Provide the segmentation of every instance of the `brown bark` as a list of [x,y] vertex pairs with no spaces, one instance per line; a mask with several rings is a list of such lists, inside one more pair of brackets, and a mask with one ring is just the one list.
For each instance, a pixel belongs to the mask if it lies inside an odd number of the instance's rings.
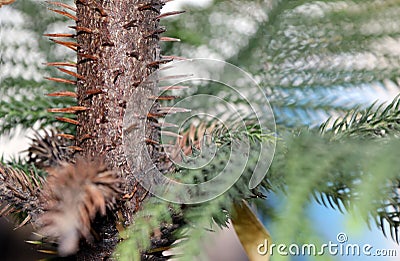
[[[89,108],[77,116],[80,123],[77,129],[77,145],[83,149],[82,154],[89,156],[103,156],[109,168],[118,172],[126,181],[123,191],[127,194],[136,191],[131,199],[121,202],[116,211],[121,211],[123,218],[122,222],[126,225],[132,223],[132,214],[139,207],[145,193],[144,189],[136,188],[135,171],[130,169],[125,159],[122,140],[123,130],[123,120],[127,104],[130,98],[134,96],[137,103],[137,114],[146,118],[147,112],[143,104],[148,102],[148,97],[158,92],[155,86],[150,89],[138,87],[140,82],[155,69],[147,65],[160,58],[159,49],[159,24],[156,16],[160,14],[162,1],[156,0],[77,0],[77,26],[78,60],[77,73],[82,76],[77,83],[78,105]],[[101,238],[92,246],[82,246],[78,256],[78,260],[97,260],[106,259],[112,254],[118,241],[118,232],[115,226],[117,213],[113,213],[107,217],[96,218],[94,228]],[[147,138],[155,135],[153,133],[146,133]],[[135,157],[142,157],[137,149]]]

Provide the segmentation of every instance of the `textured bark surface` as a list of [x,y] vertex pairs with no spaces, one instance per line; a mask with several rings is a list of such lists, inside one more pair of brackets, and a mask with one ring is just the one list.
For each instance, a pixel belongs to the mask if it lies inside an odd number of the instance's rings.
[[[89,108],[77,116],[80,123],[77,130],[77,136],[78,144],[83,150],[82,154],[90,156],[104,156],[108,167],[118,172],[126,181],[123,194],[131,194],[131,198],[121,202],[120,207],[123,218],[122,222],[126,225],[132,222],[132,215],[139,206],[145,191],[138,187],[134,172],[130,170],[125,159],[122,141],[123,129],[123,121],[127,103],[131,97],[135,97],[137,103],[137,114],[146,118],[147,112],[141,104],[149,101],[148,97],[158,92],[155,86],[151,90],[138,87],[141,81],[155,69],[147,64],[160,59],[159,48],[159,26],[156,17],[160,13],[161,1],[147,0],[78,0],[77,5],[77,42],[79,47],[77,73],[85,77],[77,81],[78,105]],[[117,213],[113,213],[110,217],[97,218],[95,222],[95,230],[100,235],[94,246],[82,246],[78,256],[78,260],[98,260],[107,259],[112,253],[118,241],[118,232],[115,226]],[[154,133],[146,133],[146,137],[154,136]],[[139,149],[135,157],[141,158]]]

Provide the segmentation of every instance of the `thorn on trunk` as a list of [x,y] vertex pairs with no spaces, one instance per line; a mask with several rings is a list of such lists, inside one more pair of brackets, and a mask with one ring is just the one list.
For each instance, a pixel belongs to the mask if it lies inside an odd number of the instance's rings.
[[189,109],[177,107],[159,107],[158,110],[159,113],[167,114],[184,113],[191,112],[191,110]]
[[69,26],[69,28],[76,30],[77,34],[84,33],[92,34],[93,32],[93,30],[89,28],[81,26]]
[[182,140],[183,136],[173,132],[167,131],[161,131],[161,135],[164,135],[177,138],[181,138]]
[[159,81],[169,80],[174,79],[185,78],[192,77],[195,75],[193,74],[187,74],[185,75],[175,75],[165,76],[159,79]]
[[145,142],[148,143],[155,145],[160,145],[160,143],[151,139],[147,138],[146,137]]
[[55,92],[47,94],[47,96],[54,97],[68,97],[77,98],[77,94],[75,92],[65,91],[61,91],[59,92]]
[[174,68],[174,66],[170,65],[168,66],[164,66],[158,69],[161,70],[165,70],[163,71]]
[[69,84],[76,85],[76,81],[66,79],[62,78],[46,77],[45,78],[45,79],[56,82]]
[[81,111],[85,111],[89,108],[82,106],[71,106],[73,107],[61,108],[53,108],[47,109],[48,112],[57,113],[75,113]]
[[187,12],[185,11],[172,11],[174,12],[169,12],[161,14],[155,17],[155,20],[161,19],[169,16],[177,15]]
[[67,38],[73,38],[77,35],[73,34],[69,34],[57,33],[51,33],[49,34],[44,34],[44,36],[49,37],[54,37],[58,38],[56,37]]
[[[78,56],[81,56],[79,57],[84,58],[88,60],[92,60],[94,61],[98,60],[98,57],[94,55],[87,54],[78,52]],[[81,63],[82,63],[82,61],[78,62]]]
[[65,8],[70,10],[76,12],[77,9],[76,8],[71,6],[64,3],[51,1],[45,1],[46,3],[57,6]]
[[45,63],[46,66],[60,66],[73,67],[77,67],[76,63],[66,62],[48,62],[50,63]]
[[55,9],[48,8],[50,9],[48,10],[50,10],[57,13],[67,17],[75,21],[78,21],[78,18],[76,16],[69,13],[68,12]]
[[86,91],[85,90],[85,94],[90,96],[93,95],[100,94],[104,92],[100,89],[90,89]]
[[174,60],[172,59],[161,59],[163,60],[159,60],[151,62],[147,64],[147,67],[152,67],[150,68],[158,67],[159,65],[168,63]]
[[88,139],[92,139],[93,137],[93,136],[89,134],[86,134],[82,136],[79,141],[81,142],[79,143],[81,143],[86,140]]
[[56,117],[56,119],[62,122],[70,123],[71,124],[75,125],[79,125],[79,121],[64,117]]
[[157,119],[161,117],[163,117],[166,115],[163,113],[148,113],[147,116],[147,118]]
[[79,44],[75,42],[71,42],[61,41],[54,39],[50,38],[50,40],[57,44],[59,44],[67,47],[75,51],[79,50],[78,49]]
[[176,86],[172,85],[174,86],[165,86],[159,87],[159,89],[164,91],[173,90],[179,90],[191,88],[188,86]]
[[144,36],[144,38],[148,38],[156,36],[158,36],[158,35],[163,33],[166,32],[166,28],[165,27],[161,27],[156,29]]
[[58,252],[53,250],[47,249],[49,250],[44,249],[40,249],[38,250],[37,251],[37,252],[49,255],[57,255],[58,253]]
[[141,11],[150,10],[155,12],[159,12],[159,8],[157,8],[157,5],[153,3],[146,3],[138,6],[138,10]]
[[137,20],[135,19],[129,22],[124,25],[123,24],[123,28],[128,30],[134,27],[137,27]]
[[169,56],[162,56],[161,58],[165,59],[176,60],[189,60],[186,58],[178,56],[171,55]]
[[160,41],[167,42],[179,42],[182,40],[178,38],[166,37],[162,37],[161,36]]
[[99,3],[95,2],[96,7],[95,10],[99,12],[102,17],[107,17],[108,15],[108,13],[106,11]]
[[57,67],[58,71],[59,69],[60,71],[72,76],[78,78],[76,79],[85,80],[85,77],[75,72],[67,70],[63,68]]
[[173,100],[180,97],[176,96],[150,96],[149,99],[154,100]]
[[174,128],[178,128],[179,126],[175,124],[166,122],[158,123],[160,122],[151,122],[151,126],[152,125],[155,127],[160,128],[164,127],[165,128],[171,127]]

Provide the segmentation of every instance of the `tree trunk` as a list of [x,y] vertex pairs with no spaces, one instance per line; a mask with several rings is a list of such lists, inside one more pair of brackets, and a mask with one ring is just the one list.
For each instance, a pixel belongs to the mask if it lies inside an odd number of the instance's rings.
[[[135,179],[135,172],[140,170],[130,169],[125,159],[122,139],[123,131],[123,120],[127,103],[131,97],[135,97],[137,104],[137,115],[146,117],[147,113],[141,103],[147,103],[150,96],[158,92],[154,86],[151,90],[138,87],[143,80],[156,69],[149,64],[160,59],[159,48],[159,35],[161,31],[157,17],[163,4],[161,0],[77,0],[77,27],[78,59],[77,72],[81,76],[77,83],[78,105],[88,108],[77,116],[80,123],[77,129],[77,145],[83,149],[82,154],[95,157],[104,157],[109,168],[118,172],[125,182],[119,204],[115,213],[106,217],[100,217],[96,219],[94,228],[99,235],[99,239],[91,246],[82,246],[78,256],[78,260],[96,260],[107,259],[113,252],[118,241],[118,232],[116,228],[116,217],[119,216],[124,226],[131,224],[133,212],[138,209],[146,191],[140,187]],[[124,194],[134,195],[130,199],[122,200]],[[135,157],[144,159],[137,149]],[[147,133],[145,137],[152,137],[155,133]]]

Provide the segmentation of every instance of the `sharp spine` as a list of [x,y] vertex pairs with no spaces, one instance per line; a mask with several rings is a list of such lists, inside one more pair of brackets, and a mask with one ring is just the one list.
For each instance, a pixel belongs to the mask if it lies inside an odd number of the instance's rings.
[[160,143],[151,139],[147,138],[145,140],[146,143],[150,143],[154,145],[160,145]]
[[59,44],[67,47],[75,51],[77,51],[79,46],[79,44],[75,42],[69,42],[61,41],[54,39],[50,38],[50,40],[57,44]]
[[161,128],[162,127],[168,128],[169,127],[176,128],[180,127],[178,125],[170,123],[164,122],[161,123],[157,122],[152,122],[151,124],[155,127]]
[[97,56],[83,53],[79,53],[78,51],[78,56],[80,56],[87,59],[92,60],[98,60],[98,57]]
[[100,89],[92,89],[85,91],[85,94],[88,95],[94,95],[103,93],[104,92]]
[[44,36],[49,37],[54,37],[58,38],[56,37],[65,38],[75,38],[76,35],[75,34],[71,34],[55,33],[50,33],[48,34],[44,34]]
[[161,59],[163,60],[159,60],[151,62],[147,64],[147,67],[158,67],[159,65],[168,63],[174,60],[172,59]]
[[45,243],[42,241],[37,241],[29,240],[25,240],[24,242],[29,244],[36,245],[42,245]]
[[64,117],[56,117],[56,119],[62,122],[70,123],[71,124],[76,125],[80,125],[79,122],[79,121]]
[[87,134],[83,135],[80,139],[80,142],[82,142],[87,139],[92,139],[93,137],[93,136],[89,134]]
[[107,17],[108,15],[108,14],[105,10],[99,3],[95,2],[96,8],[95,8],[98,12],[99,10],[100,15],[103,17]]
[[51,1],[45,1],[46,3],[61,7],[63,7],[72,11],[76,12],[77,10],[76,8],[71,6],[64,3]]
[[76,81],[66,79],[62,78],[46,77],[45,78],[45,79],[61,83],[72,84],[72,85],[76,85]]
[[147,118],[151,118],[156,119],[162,117],[166,116],[165,115],[165,113],[148,113],[147,116]]
[[166,37],[160,37],[160,41],[167,42],[179,42],[182,40],[178,38]]
[[82,106],[71,106],[73,107],[61,108],[53,108],[47,109],[48,112],[57,113],[75,113],[81,111],[85,111],[89,108]]
[[124,25],[123,24],[123,28],[127,29],[127,30],[133,27],[137,27],[137,20],[135,19],[129,22]]
[[183,78],[192,77],[195,75],[193,74],[188,74],[184,75],[172,75],[163,77],[158,80],[160,81],[174,79]]
[[174,66],[170,65],[166,66],[164,66],[159,68],[159,70],[166,70],[174,68]]
[[174,1],[172,0],[163,0],[159,2],[160,3],[154,2],[146,3],[139,6],[138,9],[140,11],[151,10],[157,12],[159,12],[159,10],[162,6],[171,1]]
[[176,96],[150,96],[149,99],[154,100],[173,100],[180,97]]
[[189,59],[184,57],[176,56],[170,55],[172,56],[162,56],[161,58],[165,59],[174,60],[189,60]]
[[66,62],[48,62],[50,63],[45,63],[46,66],[61,66],[72,67],[76,67],[78,66],[74,63]]
[[53,9],[49,8],[49,10],[50,10],[57,13],[67,17],[71,19],[76,21],[77,23],[78,19],[76,16],[75,16],[65,11],[57,10],[59,9]]
[[166,28],[165,27],[162,27],[158,28],[148,34],[143,37],[147,38],[151,38],[150,37],[158,35],[163,33],[166,32]]
[[172,114],[177,113],[182,113],[191,112],[191,110],[189,109],[177,107],[160,107],[159,109],[158,107],[158,112],[161,113],[171,114],[172,112]]
[[85,77],[75,72],[67,70],[63,68],[57,67],[58,71],[59,69],[60,71],[72,76],[73,76],[81,80],[85,80]]
[[147,4],[143,4],[139,6],[138,5],[138,9],[139,11],[152,10],[157,12],[159,11],[155,8],[153,3],[145,3]]
[[61,91],[59,92],[55,92],[47,94],[47,96],[54,97],[68,97],[77,98],[78,96],[75,92],[65,91]]
[[27,216],[18,226],[13,229],[14,230],[16,230],[22,227],[28,223],[30,220],[31,222],[32,217],[29,215],[27,215]]
[[161,86],[163,87],[159,87],[159,89],[164,91],[173,90],[177,90],[188,89],[191,87],[187,86]]
[[36,251],[44,254],[53,255],[57,255],[58,253],[57,251],[51,250],[40,249]]
[[161,14],[155,17],[155,20],[161,19],[169,16],[177,15],[187,12],[185,11],[171,11],[173,12],[169,12]]
[[161,131],[161,135],[171,136],[172,137],[179,138],[183,138],[183,136],[173,132],[169,131]]
[[76,30],[77,33],[82,33],[82,32],[90,34],[94,33],[93,32],[93,30],[89,28],[81,26],[69,26],[69,28]]

